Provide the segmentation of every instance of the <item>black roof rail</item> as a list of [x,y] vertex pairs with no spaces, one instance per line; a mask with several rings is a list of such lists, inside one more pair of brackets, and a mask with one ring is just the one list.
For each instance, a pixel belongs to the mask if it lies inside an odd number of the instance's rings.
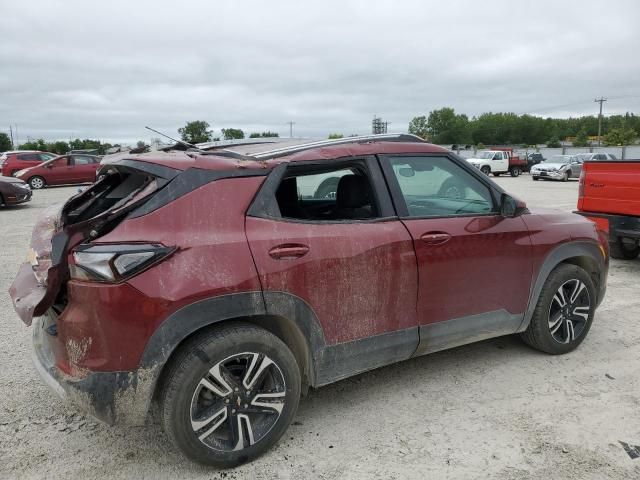
[[387,134],[377,134],[349,137],[337,139],[324,140],[296,145],[283,147],[263,152],[251,154],[254,159],[263,160],[275,158],[317,148],[346,144],[374,142],[378,141],[395,142],[413,142],[426,143],[423,139],[413,134],[397,133],[391,133]]

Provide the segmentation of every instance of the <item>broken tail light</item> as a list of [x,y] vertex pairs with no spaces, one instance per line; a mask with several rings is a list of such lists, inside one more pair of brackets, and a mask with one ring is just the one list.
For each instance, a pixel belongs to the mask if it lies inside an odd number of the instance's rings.
[[97,245],[81,244],[73,251],[74,265],[70,265],[70,278],[78,280],[117,283],[126,279],[150,267],[168,256],[175,251],[175,248],[156,244],[107,244]]

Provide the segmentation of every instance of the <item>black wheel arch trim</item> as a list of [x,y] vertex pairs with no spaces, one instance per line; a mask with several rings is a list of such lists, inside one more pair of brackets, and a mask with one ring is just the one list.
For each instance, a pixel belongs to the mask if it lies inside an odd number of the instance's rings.
[[[552,250],[546,257],[541,266],[531,286],[528,304],[522,323],[518,329],[518,333],[526,330],[531,320],[544,284],[552,270],[562,263],[573,263],[566,261],[576,258],[588,258],[595,262],[597,266],[597,273],[599,276],[596,287],[597,295],[596,305],[599,305],[603,298],[606,291],[606,283],[608,271],[608,259],[605,258],[598,242],[578,241],[572,241],[561,245]],[[591,275],[594,272],[586,272]]]
[[[323,332],[317,319],[310,306],[302,299],[289,293],[268,291],[252,291],[224,295],[203,299],[187,305],[178,310],[165,319],[152,335],[146,345],[139,364],[138,373],[138,399],[144,404],[143,411],[148,412],[164,368],[177,348],[190,336],[203,329],[226,321],[246,319],[251,323],[251,317],[282,317],[295,324],[306,341],[308,356],[308,380],[311,385],[316,385],[316,370],[322,351],[326,348]],[[140,419],[134,424],[144,420]]]

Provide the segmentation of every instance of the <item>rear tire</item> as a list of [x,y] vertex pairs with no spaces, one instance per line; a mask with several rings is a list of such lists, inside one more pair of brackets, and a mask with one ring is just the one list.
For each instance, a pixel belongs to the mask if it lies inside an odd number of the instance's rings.
[[637,241],[633,241],[630,239],[626,239],[622,237],[618,237],[614,240],[609,242],[610,251],[610,255],[612,258],[619,259],[632,260],[636,258],[640,255],[640,246]]
[[513,177],[517,177],[521,174],[521,170],[520,167],[512,167],[510,171],[510,175]]
[[533,181],[538,181],[539,179],[539,177],[534,176],[532,177]]
[[45,181],[42,177],[38,176],[34,176],[34,177],[29,178],[28,182],[31,188],[35,190],[41,189],[45,187],[46,186],[46,182]]
[[555,355],[567,353],[575,349],[585,338],[591,326],[595,311],[597,298],[596,291],[593,281],[587,272],[578,266],[570,264],[560,264],[551,272],[542,289],[529,325],[526,331],[520,334],[525,343],[538,350]]
[[162,424],[168,437],[188,458],[200,463],[225,468],[230,468],[254,459],[272,447],[287,429],[295,414],[299,403],[301,379],[298,365],[291,351],[279,338],[267,331],[250,324],[239,323],[220,329],[211,330],[195,337],[182,347],[168,369],[161,393],[160,402]]

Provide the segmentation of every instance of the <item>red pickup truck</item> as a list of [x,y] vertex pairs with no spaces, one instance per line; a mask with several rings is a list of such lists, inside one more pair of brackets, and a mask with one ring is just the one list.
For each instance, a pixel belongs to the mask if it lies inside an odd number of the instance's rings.
[[640,160],[627,161],[590,161],[584,162],[579,185],[578,213],[588,218],[596,223],[600,230],[607,232],[610,245],[610,253],[613,258],[634,259],[640,254]]

